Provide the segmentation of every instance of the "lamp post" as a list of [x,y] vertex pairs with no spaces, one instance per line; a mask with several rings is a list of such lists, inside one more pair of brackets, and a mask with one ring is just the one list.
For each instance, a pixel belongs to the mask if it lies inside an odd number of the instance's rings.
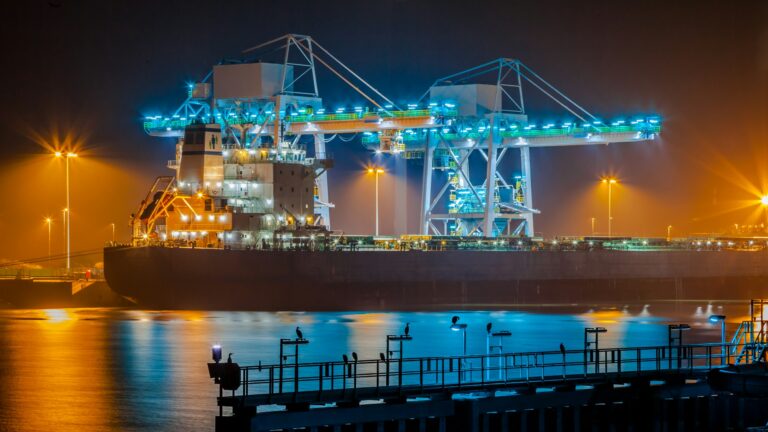
[[50,266],[51,252],[51,229],[52,219],[49,217],[45,217],[45,221],[47,225],[48,233],[48,263]]
[[368,167],[368,174],[375,174],[375,236],[378,237],[379,235],[379,175],[384,173],[383,169],[379,167]]
[[461,378],[464,379],[466,378],[466,369],[467,363],[466,359],[467,351],[467,333],[466,335],[467,323],[458,323],[459,316],[453,316],[451,321],[452,321],[450,328],[453,331],[461,331],[463,334],[463,356],[460,363],[463,367],[463,371],[461,373]]
[[66,227],[66,264],[67,272],[69,273],[71,266],[71,245],[70,241],[71,235],[71,218],[70,195],[69,165],[69,160],[78,156],[76,153],[70,151],[65,154],[60,151],[54,153],[55,158],[65,158],[66,176],[66,206],[65,211],[66,221],[65,219]]
[[709,317],[709,321],[714,324],[715,323],[720,322],[721,328],[721,365],[725,366],[726,352],[727,348],[726,347],[726,315],[712,315]]
[[672,225],[668,225],[667,228],[667,242],[670,242],[671,240],[671,235]]
[[115,222],[111,223],[112,235],[112,245],[114,245],[115,241]]
[[603,178],[601,183],[607,184],[608,188],[608,238],[612,237],[612,186],[619,181],[615,178],[612,177],[608,178]]
[[[486,339],[486,380],[490,381],[490,357],[496,352],[498,352],[498,380],[503,380],[503,373],[507,370],[502,367],[503,357],[503,338],[511,336],[511,332],[507,330],[503,330],[492,332],[492,323],[488,323],[486,327],[487,332]],[[496,344],[492,343],[492,338],[496,337]]]
[[595,223],[596,219],[595,217],[591,217],[591,235],[594,236],[595,232]]
[[768,230],[768,195],[763,195],[760,199],[760,203],[763,208],[764,212],[765,220],[765,229]]

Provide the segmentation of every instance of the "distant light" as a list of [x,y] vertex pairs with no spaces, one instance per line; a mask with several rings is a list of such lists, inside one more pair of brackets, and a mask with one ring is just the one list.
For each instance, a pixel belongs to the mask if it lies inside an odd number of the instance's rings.
[[761,205],[768,206],[768,195],[765,195],[760,198]]
[[195,215],[195,220],[198,221],[202,220],[202,216],[200,215]]

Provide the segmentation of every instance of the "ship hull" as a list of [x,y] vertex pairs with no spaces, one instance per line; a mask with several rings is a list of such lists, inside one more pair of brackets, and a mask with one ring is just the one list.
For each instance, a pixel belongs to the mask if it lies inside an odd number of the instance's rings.
[[497,309],[520,304],[566,304],[633,303],[666,300],[735,300],[765,297],[768,293],[768,253],[728,251],[672,251],[650,252],[608,251],[516,251],[512,252],[484,251],[399,252],[385,251],[344,252],[260,251],[146,247],[113,247],[104,250],[106,280],[115,292],[133,299],[142,307],[150,308],[277,311],[282,310],[406,310]]

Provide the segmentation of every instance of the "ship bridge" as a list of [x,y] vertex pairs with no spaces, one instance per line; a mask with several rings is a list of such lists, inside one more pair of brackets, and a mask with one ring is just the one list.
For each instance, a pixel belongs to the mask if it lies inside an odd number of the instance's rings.
[[[593,115],[519,60],[500,58],[436,80],[418,100],[401,108],[309,36],[290,34],[243,51],[243,59],[217,64],[200,82],[189,84],[187,98],[172,115],[147,115],[143,127],[150,136],[183,138],[185,128],[194,122],[218,123],[228,146],[245,149],[295,148],[303,143],[313,143],[316,158],[326,158],[325,146],[331,139],[341,138],[348,142],[358,134],[362,144],[371,151],[390,154],[400,158],[424,158],[420,217],[422,234],[495,237],[501,235],[534,235],[533,216],[538,212],[533,203],[530,148],[641,142],[655,139],[661,133],[661,120],[655,115],[634,115],[605,121]],[[366,101],[351,107],[325,107],[318,91],[316,72],[317,62]],[[563,110],[561,121],[531,121],[527,114],[526,95],[531,89]],[[327,171],[316,179],[316,203],[324,213],[315,218],[330,227]],[[484,162],[485,179],[480,185],[470,181],[470,155],[479,152]],[[520,172],[510,176],[499,171],[498,167],[503,157],[519,156]]]

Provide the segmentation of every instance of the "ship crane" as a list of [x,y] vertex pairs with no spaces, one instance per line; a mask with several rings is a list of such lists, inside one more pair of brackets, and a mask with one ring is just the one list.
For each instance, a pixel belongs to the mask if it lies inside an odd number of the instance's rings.
[[[424,159],[420,234],[496,237],[500,235],[534,235],[533,215],[538,213],[533,204],[530,148],[635,142],[655,139],[661,131],[660,119],[652,116],[641,116],[604,123],[564,94],[519,60],[500,58],[436,80],[416,103],[400,108],[309,36],[290,34],[243,51],[244,59],[219,64],[198,83],[190,84],[186,101],[170,116],[150,116],[145,119],[144,130],[152,136],[183,138],[185,127],[196,121],[220,123],[226,149],[268,152],[279,157],[282,152],[294,150],[309,142],[313,143],[315,159],[324,160],[326,141],[345,134],[362,134],[362,144],[373,151],[395,154],[399,157]],[[324,108],[317,86],[316,63],[320,64],[366,100],[367,106],[356,106],[352,111]],[[529,121],[526,111],[525,88],[531,88],[560,106],[566,114],[567,121],[541,123]],[[330,227],[327,165],[317,164],[315,204],[317,219]],[[478,152],[484,162],[485,179],[480,185],[469,180],[469,159]],[[521,174],[513,178],[506,177],[498,169],[502,159],[515,154],[519,157]],[[261,75],[257,92],[238,70],[259,60]],[[181,151],[169,165],[177,168]],[[279,56],[269,64],[269,55]],[[271,72],[272,79],[264,79]]]

